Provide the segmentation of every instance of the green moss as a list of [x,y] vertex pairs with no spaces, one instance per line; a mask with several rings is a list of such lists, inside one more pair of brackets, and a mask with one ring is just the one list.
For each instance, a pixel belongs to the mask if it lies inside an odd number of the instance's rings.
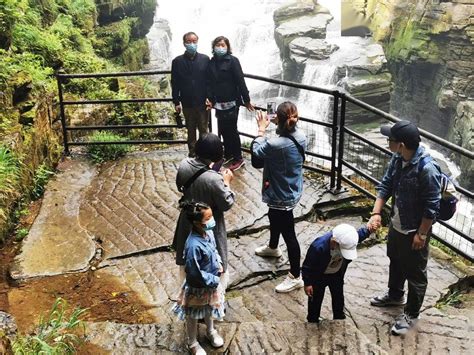
[[386,53],[388,58],[392,60],[400,60],[409,61],[412,59],[422,59],[432,63],[438,63],[440,60],[439,49],[435,42],[431,40],[430,36],[427,32],[420,28],[416,22],[412,20],[408,20],[405,26],[401,23],[393,27],[397,29],[397,31],[393,33],[388,43]]
[[116,57],[125,51],[129,44],[133,30],[138,22],[138,18],[126,18],[126,19],[101,27],[96,31],[97,39],[94,46],[99,54],[107,58],[111,58]]
[[140,70],[143,66],[143,64],[149,63],[150,50],[149,52],[148,42],[146,38],[131,42],[128,47],[123,53],[121,57],[123,65],[125,65],[128,69],[133,71]]

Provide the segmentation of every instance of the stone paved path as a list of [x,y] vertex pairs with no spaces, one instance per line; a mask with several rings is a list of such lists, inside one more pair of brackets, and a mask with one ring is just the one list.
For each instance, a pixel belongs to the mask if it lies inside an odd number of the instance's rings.
[[[169,312],[177,290],[177,270],[172,253],[163,248],[170,245],[177,213],[177,202],[180,196],[175,187],[176,167],[185,155],[184,151],[170,150],[145,153],[134,153],[119,161],[105,164],[99,170],[79,160],[72,160],[49,186],[40,214],[24,244],[11,276],[19,279],[56,273],[65,273],[87,268],[97,248],[104,251],[96,275],[102,279],[113,276],[121,281],[124,289],[135,290],[150,307],[156,323],[131,325],[106,322],[88,323],[88,342],[115,354],[146,354],[183,352],[184,325]],[[347,272],[345,290],[348,319],[344,321],[324,321],[319,326],[305,322],[307,300],[302,289],[285,295],[275,293],[274,288],[289,270],[286,250],[282,240],[283,258],[265,259],[254,255],[254,248],[267,242],[269,238],[267,208],[260,201],[260,172],[247,165],[244,169],[238,170],[232,187],[238,194],[236,205],[225,216],[232,237],[229,242],[229,267],[231,278],[228,289],[226,319],[217,326],[227,340],[225,346],[217,351],[235,354],[274,353],[361,353],[365,354],[398,353],[443,353],[468,354],[472,344],[472,312],[462,314],[445,313],[433,307],[441,295],[463,275],[452,267],[432,259],[429,263],[429,285],[423,311],[420,331],[403,338],[392,337],[389,332],[391,323],[400,310],[374,308],[369,305],[368,298],[385,289],[387,279],[388,263],[384,243],[360,250],[359,258],[350,265]],[[324,179],[305,179],[305,194],[295,213],[299,220],[296,227],[303,258],[310,241],[342,221],[357,226],[363,223],[359,216],[338,217],[324,222],[316,221],[311,213],[313,207],[327,209],[329,199]],[[58,269],[57,259],[40,257],[45,244],[53,254],[60,252],[62,263]],[[322,316],[331,320],[330,297],[327,291]],[[65,248],[63,240],[75,240]],[[202,340],[205,348],[211,352],[208,342]],[[201,339],[205,331],[201,328]]]

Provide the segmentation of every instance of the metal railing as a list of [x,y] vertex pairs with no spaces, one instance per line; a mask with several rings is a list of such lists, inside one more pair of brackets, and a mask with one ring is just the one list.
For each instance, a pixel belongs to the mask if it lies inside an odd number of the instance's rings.
[[[306,153],[310,160],[303,166],[308,170],[317,172],[329,177],[330,190],[334,193],[342,192],[342,181],[375,200],[375,187],[380,181],[391,155],[389,150],[356,132],[346,124],[346,109],[348,103],[359,107],[383,119],[397,123],[400,119],[343,92],[310,86],[293,82],[246,74],[247,78],[290,88],[326,94],[332,97],[332,114],[328,122],[304,117],[300,117],[302,125],[320,127],[328,132],[330,154],[325,154],[309,149]],[[176,129],[181,127],[176,124],[147,124],[71,126],[67,124],[65,105],[97,105],[130,103],[171,102],[172,98],[140,98],[109,100],[95,100],[65,101],[63,97],[63,85],[68,79],[102,78],[138,76],[167,75],[170,71],[165,71],[147,71],[93,74],[57,74],[57,78],[61,119],[64,138],[64,152],[69,155],[69,147],[79,145],[106,144],[182,144],[187,142],[183,139],[155,140],[134,140],[111,142],[77,141],[69,140],[68,133],[74,131],[108,130],[121,129],[160,129],[165,128]],[[474,203],[474,193],[456,185],[460,198],[458,210],[453,218],[447,222],[441,221],[433,227],[433,237],[467,259],[473,261],[473,217],[471,210]],[[443,149],[473,159],[474,153],[423,130],[420,129],[421,136]],[[252,133],[240,131],[241,136],[248,138],[256,138]],[[328,164],[314,164],[311,160],[316,161],[320,160]],[[244,146],[242,149],[248,151]]]

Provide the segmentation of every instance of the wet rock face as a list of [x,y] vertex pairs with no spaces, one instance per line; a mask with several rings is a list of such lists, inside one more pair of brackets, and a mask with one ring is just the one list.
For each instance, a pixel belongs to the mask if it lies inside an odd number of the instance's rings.
[[[454,139],[457,133],[452,133],[445,127],[453,127],[453,121],[459,117],[458,108],[462,109],[465,105],[458,106],[460,102],[471,101],[474,96],[474,68],[474,45],[474,32],[471,25],[474,12],[474,2],[466,0],[446,1],[430,1],[418,0],[409,2],[402,0],[356,1],[357,9],[366,13],[372,20],[372,28],[375,39],[384,43],[389,63],[389,67],[394,79],[394,90],[392,105],[392,110],[404,117],[408,117],[425,129],[444,138]],[[471,149],[469,143],[472,139],[472,132],[469,139],[464,138],[462,143],[466,149]],[[468,169],[462,171],[468,174]]]
[[293,40],[289,43],[290,57],[294,61],[299,64],[303,63],[309,58],[320,60],[329,58],[329,56],[339,48],[337,45],[327,43],[326,41],[319,39],[315,39],[308,37],[300,37]]

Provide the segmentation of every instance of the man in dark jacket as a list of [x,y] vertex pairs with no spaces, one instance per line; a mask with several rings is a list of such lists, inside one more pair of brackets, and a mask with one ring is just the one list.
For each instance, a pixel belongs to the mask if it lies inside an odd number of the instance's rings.
[[206,96],[207,92],[206,83],[206,78],[209,62],[209,57],[203,54],[197,52],[198,36],[193,32],[188,32],[183,37],[183,44],[186,49],[185,53],[175,58],[172,62],[171,84],[172,88],[172,98],[177,114],[183,112],[186,122],[188,139],[189,157],[195,157],[194,147],[196,142],[196,129],[198,129],[200,135],[207,133],[208,129],[209,117],[210,111],[206,110]]
[[326,286],[328,286],[331,294],[333,314],[333,319],[345,319],[344,308],[344,296],[343,291],[344,277],[348,264],[357,257],[357,253],[356,248],[357,244],[367,238],[373,229],[371,225],[357,229],[347,224],[340,224],[330,231],[314,240],[308,250],[302,268],[302,276],[305,288],[305,292],[308,297],[308,311],[307,320],[311,323],[319,323],[321,307],[323,300]]
[[[403,313],[396,320],[391,330],[393,335],[401,335],[406,333],[417,323],[427,287],[427,269],[429,237],[432,224],[438,213],[441,194],[441,176],[439,167],[435,161],[431,160],[419,169],[420,160],[430,156],[419,144],[421,140],[418,128],[412,123],[408,121],[400,121],[392,126],[381,126],[381,133],[387,137],[390,150],[394,153],[381,182],[377,187],[377,197],[370,222],[376,226],[380,226],[382,209],[386,201],[392,197],[392,209],[390,225],[388,233],[387,254],[390,260],[388,290],[385,294],[374,297],[370,300],[371,305],[381,307],[406,305]],[[408,295],[406,300],[404,296],[404,282],[408,280]]]

